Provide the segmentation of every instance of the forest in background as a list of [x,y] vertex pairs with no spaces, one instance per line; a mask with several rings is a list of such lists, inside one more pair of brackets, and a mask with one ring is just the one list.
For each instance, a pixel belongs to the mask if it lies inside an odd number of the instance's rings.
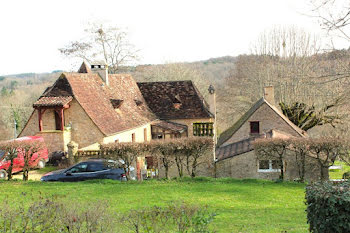
[[[155,81],[192,80],[206,99],[210,83],[215,86],[217,97],[217,118],[219,134],[229,127],[253,105],[257,100],[263,96],[263,87],[272,84],[275,88],[275,95],[276,101],[282,101],[288,103],[301,102],[316,108],[322,108],[326,105],[337,101],[336,107],[331,109],[331,113],[342,117],[340,122],[335,125],[335,130],[328,125],[313,128],[309,133],[319,135],[330,133],[345,134],[348,128],[347,112],[349,111],[349,81],[348,77],[350,50],[336,50],[334,51],[302,56],[287,56],[251,54],[234,57],[229,56],[188,63],[174,63],[155,65],[142,65],[134,67],[120,67],[118,73],[131,73],[136,81]],[[17,134],[21,131],[33,110],[32,105],[40,96],[48,86],[52,85],[62,72],[55,71],[51,73],[37,74],[23,74],[0,77],[0,140],[13,138],[14,132],[14,119],[17,123]]]

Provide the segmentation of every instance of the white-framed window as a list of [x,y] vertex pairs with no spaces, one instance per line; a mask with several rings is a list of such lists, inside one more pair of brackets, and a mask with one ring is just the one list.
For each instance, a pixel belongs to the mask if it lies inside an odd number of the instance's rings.
[[258,172],[280,172],[280,164],[279,160],[259,160],[258,163]]

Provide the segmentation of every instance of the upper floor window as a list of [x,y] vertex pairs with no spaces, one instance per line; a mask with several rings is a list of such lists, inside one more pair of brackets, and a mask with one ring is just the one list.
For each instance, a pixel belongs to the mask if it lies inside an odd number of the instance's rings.
[[209,123],[209,122],[207,123],[193,123],[193,135],[196,136],[213,136],[214,134],[214,130],[213,123]]
[[250,133],[253,134],[259,134],[260,132],[260,126],[259,121],[251,121],[250,124]]

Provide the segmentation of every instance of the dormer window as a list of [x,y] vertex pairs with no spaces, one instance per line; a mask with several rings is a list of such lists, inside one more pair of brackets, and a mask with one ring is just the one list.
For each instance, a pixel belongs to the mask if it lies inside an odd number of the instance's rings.
[[138,100],[134,100],[137,106],[140,106],[144,103],[142,101]]
[[182,104],[180,103],[174,103],[173,105],[176,110],[179,110],[181,108]]
[[119,99],[110,99],[110,101],[114,109],[116,109],[120,108],[121,104],[122,106],[123,100]]
[[250,134],[260,134],[260,126],[259,121],[251,121],[250,124]]

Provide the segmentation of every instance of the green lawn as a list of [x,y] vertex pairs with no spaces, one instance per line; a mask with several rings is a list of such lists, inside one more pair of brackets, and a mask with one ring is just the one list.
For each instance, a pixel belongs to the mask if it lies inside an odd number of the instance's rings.
[[21,193],[30,193],[36,195],[56,195],[66,200],[70,200],[84,204],[89,201],[100,200],[108,200],[111,208],[121,211],[125,211],[134,208],[156,205],[164,205],[175,200],[181,200],[189,203],[206,205],[218,215],[211,226],[218,232],[307,232],[306,217],[304,199],[304,184],[292,183],[275,183],[271,181],[255,180],[243,180],[198,178],[194,180],[187,179],[180,181],[159,181],[129,182],[123,183],[116,181],[105,180],[101,181],[89,181],[77,183],[46,183],[35,181],[24,182],[20,181],[0,181],[0,202],[7,196],[20,199]]
[[334,165],[338,166],[342,166],[342,169],[338,170],[331,170],[329,171],[329,175],[330,179],[342,179],[343,174],[346,172],[350,171],[350,166],[348,166],[344,163],[339,161],[336,161]]

